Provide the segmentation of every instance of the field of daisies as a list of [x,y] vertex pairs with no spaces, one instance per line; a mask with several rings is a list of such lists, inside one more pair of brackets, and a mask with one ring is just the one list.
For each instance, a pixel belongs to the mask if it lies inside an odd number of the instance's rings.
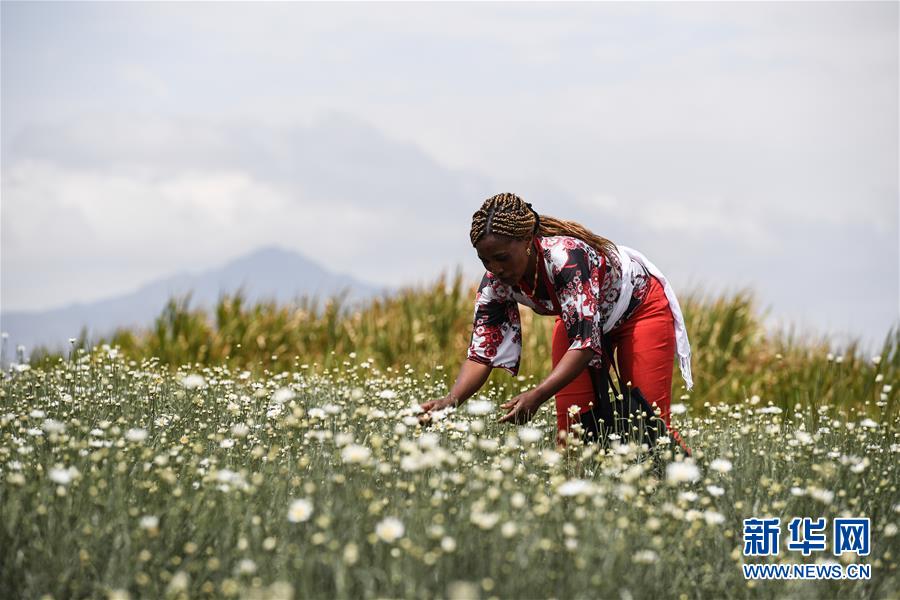
[[[550,402],[528,426],[497,425],[498,407],[509,392],[492,384],[455,412],[444,413],[424,428],[415,414],[418,403],[447,392],[445,369],[381,368],[352,353],[328,369],[313,363],[277,373],[194,366],[171,370],[154,359],[131,361],[112,348],[78,351],[49,368],[18,365],[4,373],[0,395],[0,595],[5,598],[751,598],[898,598],[899,424],[894,383],[886,379],[876,357],[864,365],[871,395],[850,408],[810,402],[782,408],[774,398],[722,394],[722,401],[697,404],[686,394],[674,408],[674,422],[695,452],[693,458],[672,456],[655,470],[633,446],[615,444],[607,451],[573,441],[562,448],[556,444]],[[825,551],[808,557],[784,551],[777,558],[757,559],[742,556],[743,518],[868,516],[872,523],[870,555],[861,560],[872,566],[871,579],[855,581],[745,581],[740,567],[745,562],[835,562]]]

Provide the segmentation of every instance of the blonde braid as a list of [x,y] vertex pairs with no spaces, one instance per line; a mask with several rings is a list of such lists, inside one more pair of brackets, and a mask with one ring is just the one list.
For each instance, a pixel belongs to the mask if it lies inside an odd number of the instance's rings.
[[470,236],[471,243],[474,247],[482,237],[491,233],[519,239],[527,238],[535,233],[535,225],[538,224],[538,233],[542,236],[566,235],[583,240],[605,256],[615,256],[615,245],[609,240],[595,234],[577,222],[561,220],[545,215],[539,215],[519,197],[510,193],[503,193],[488,198],[479,210],[473,214]]

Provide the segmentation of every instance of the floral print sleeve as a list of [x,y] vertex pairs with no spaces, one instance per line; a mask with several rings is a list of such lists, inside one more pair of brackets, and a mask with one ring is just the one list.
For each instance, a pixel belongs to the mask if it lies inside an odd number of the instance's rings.
[[512,295],[511,287],[498,280],[489,273],[485,273],[476,296],[473,329],[471,341],[467,355],[468,359],[484,364],[505,369],[513,375],[518,375],[522,343],[520,318],[518,304]]
[[605,258],[580,240],[561,236],[551,251],[552,255],[554,285],[558,298],[562,321],[570,341],[569,349],[592,348],[596,353],[589,365],[600,365],[601,341],[605,312],[609,311],[616,298],[607,298],[610,292],[610,279]]

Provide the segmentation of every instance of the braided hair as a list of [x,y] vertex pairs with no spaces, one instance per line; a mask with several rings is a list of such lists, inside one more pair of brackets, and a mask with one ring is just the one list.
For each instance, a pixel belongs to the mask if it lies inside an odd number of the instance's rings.
[[471,242],[474,247],[485,235],[494,234],[519,239],[526,239],[534,235],[549,236],[564,235],[581,239],[606,257],[615,256],[615,245],[609,240],[595,234],[577,222],[561,220],[545,215],[541,216],[527,203],[513,193],[501,193],[487,199],[478,211],[473,214],[470,235]]

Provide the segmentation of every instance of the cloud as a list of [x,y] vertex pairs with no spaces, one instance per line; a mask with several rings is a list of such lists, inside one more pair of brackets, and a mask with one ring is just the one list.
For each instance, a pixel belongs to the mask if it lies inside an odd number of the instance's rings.
[[128,83],[136,87],[139,93],[149,94],[160,100],[170,100],[172,96],[171,88],[165,80],[142,65],[136,64],[123,64],[119,67],[120,77]]
[[[69,126],[33,127],[16,148],[17,159],[3,168],[3,305],[12,308],[40,308],[58,305],[60,295],[85,301],[134,288],[151,278],[170,274],[175,267],[197,269],[215,265],[272,242],[298,251],[331,270],[352,274],[363,280],[394,284],[433,280],[439,272],[468,256],[467,230],[473,199],[489,195],[489,185],[481,176],[445,170],[412,145],[394,142],[355,119],[332,115],[311,126],[262,131],[235,123],[151,119],[116,115],[81,119]],[[69,280],[72,272],[80,268],[93,272],[90,281]]]

